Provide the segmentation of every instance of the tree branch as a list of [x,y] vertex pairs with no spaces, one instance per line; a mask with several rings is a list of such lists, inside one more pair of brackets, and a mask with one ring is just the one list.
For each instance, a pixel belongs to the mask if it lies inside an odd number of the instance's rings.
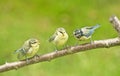
[[111,24],[112,23],[114,28],[115,28],[119,35],[120,35],[120,20],[115,16],[111,16],[110,19]]
[[[0,66],[0,72],[3,72],[11,70],[16,69],[29,65],[41,62],[49,61],[55,59],[59,57],[65,56],[71,54],[77,53],[78,52],[85,51],[93,49],[102,48],[106,48],[115,46],[119,46],[120,44],[120,39],[119,37],[115,37],[117,38],[102,40],[95,41],[92,43],[88,43],[75,46],[72,46],[59,51],[55,52],[48,53],[40,56],[34,57],[29,59],[29,63],[27,65],[26,60],[14,62],[8,63],[6,63]],[[113,15],[110,19],[110,21],[113,25],[115,29],[116,29],[119,34],[120,32],[120,23],[117,17],[115,15],[113,18]]]

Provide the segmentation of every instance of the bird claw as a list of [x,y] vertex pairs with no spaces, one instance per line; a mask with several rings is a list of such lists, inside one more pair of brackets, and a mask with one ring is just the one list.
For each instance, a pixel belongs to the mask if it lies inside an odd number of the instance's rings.
[[30,63],[28,59],[26,59],[26,63],[29,64]]
[[109,48],[109,43],[105,41],[106,47]]
[[55,51],[56,52],[58,52],[57,48]]
[[92,44],[95,42],[93,41],[89,42]]
[[33,57],[38,57],[41,56],[37,54]]

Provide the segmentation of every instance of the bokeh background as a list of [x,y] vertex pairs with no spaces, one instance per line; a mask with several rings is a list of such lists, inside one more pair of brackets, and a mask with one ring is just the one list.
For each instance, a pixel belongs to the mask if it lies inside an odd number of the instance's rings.
[[[54,51],[54,47],[50,42],[49,44],[48,39],[56,29],[56,28],[60,27],[64,27],[68,33],[70,37],[68,41],[67,45],[71,46],[76,44],[76,41],[72,34],[73,30],[77,29],[75,28],[80,28],[84,26],[92,26],[96,24],[100,24],[102,26],[98,29],[97,29],[93,36],[93,40],[97,40],[104,39],[113,38],[118,36],[117,32],[114,30],[109,21],[110,16],[115,15],[117,15],[120,19],[120,0],[0,0],[0,65],[4,64],[6,62],[10,62],[19,61],[13,53],[16,49],[20,48],[24,41],[30,38],[36,38],[40,40],[41,45],[38,54],[43,54]],[[96,49],[78,53],[76,54],[70,55],[55,59],[50,62],[47,62],[39,63],[24,67],[17,70],[13,70],[6,72],[0,74],[0,76],[53,76],[120,76],[120,51],[119,46],[115,46],[117,47],[108,48]],[[89,40],[87,41],[82,41],[78,43],[84,43],[89,42]]]

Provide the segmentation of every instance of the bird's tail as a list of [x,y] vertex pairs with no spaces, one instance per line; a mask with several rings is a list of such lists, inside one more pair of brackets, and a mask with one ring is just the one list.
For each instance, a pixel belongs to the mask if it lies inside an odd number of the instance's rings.
[[100,27],[100,26],[101,25],[97,24],[91,28],[93,28],[93,30],[94,30]]
[[20,60],[26,55],[24,54],[22,49],[21,48],[17,50],[15,50],[13,54],[18,54],[17,58]]
[[12,53],[15,54],[20,52],[20,49],[16,50]]

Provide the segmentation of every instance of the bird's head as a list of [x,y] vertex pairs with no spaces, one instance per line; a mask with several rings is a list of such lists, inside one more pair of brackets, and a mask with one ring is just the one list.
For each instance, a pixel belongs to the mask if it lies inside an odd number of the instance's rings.
[[73,35],[77,38],[80,38],[81,37],[83,33],[82,33],[81,29],[75,29],[77,30],[73,31]]
[[64,36],[66,32],[64,28],[59,28],[56,30],[57,34],[60,34]]
[[31,39],[29,39],[29,45],[33,47],[36,46],[38,46],[40,44],[38,40],[33,38]]

